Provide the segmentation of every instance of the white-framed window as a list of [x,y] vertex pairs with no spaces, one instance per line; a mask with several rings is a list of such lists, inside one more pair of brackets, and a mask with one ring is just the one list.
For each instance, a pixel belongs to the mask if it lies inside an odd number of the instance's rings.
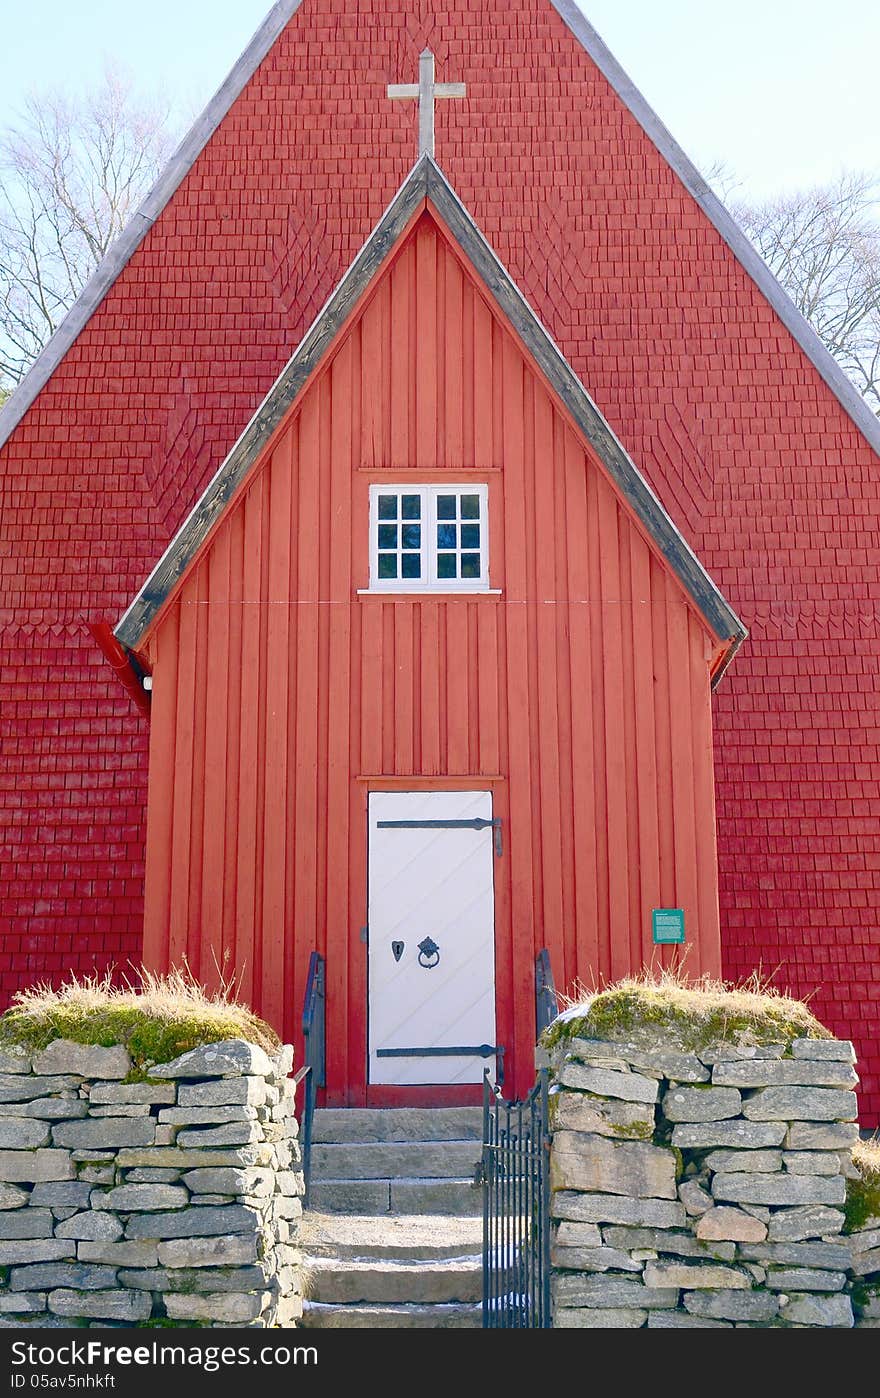
[[370,486],[370,591],[485,591],[489,590],[488,552],[488,487],[484,485],[383,485]]

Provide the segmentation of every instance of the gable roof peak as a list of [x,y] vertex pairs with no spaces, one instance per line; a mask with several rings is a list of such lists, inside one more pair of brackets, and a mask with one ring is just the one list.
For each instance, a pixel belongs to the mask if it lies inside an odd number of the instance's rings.
[[133,651],[139,647],[284,419],[355,313],[388,260],[426,205],[432,206],[442,224],[441,231],[460,249],[495,309],[511,329],[579,431],[712,632],[723,645],[723,655],[714,675],[718,678],[745,637],[746,630],[691,549],[456,194],[432,155],[422,154],[384,214],[220,468],[115,629],[116,638]]

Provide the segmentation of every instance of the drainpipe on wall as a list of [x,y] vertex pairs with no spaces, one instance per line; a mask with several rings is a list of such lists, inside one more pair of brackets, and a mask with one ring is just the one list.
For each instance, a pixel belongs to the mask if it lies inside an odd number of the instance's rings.
[[144,682],[150,678],[149,673],[138,660],[135,655],[119,642],[106,620],[95,623],[89,623],[89,630],[118,679],[140,712],[149,719],[150,713],[150,697]]

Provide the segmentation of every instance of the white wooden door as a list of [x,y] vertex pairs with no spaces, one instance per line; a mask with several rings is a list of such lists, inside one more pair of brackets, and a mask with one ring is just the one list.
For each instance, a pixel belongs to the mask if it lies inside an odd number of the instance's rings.
[[[495,1044],[494,839],[491,792],[371,792],[369,802],[369,1082],[395,1085],[480,1083],[485,1066],[495,1072],[495,1059],[472,1052],[449,1055],[416,1052],[452,1048],[470,1049]],[[474,820],[488,822],[482,829],[473,827]]]

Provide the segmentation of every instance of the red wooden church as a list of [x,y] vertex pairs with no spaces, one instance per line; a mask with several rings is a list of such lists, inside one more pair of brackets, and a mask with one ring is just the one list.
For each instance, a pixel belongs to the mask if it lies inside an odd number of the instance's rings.
[[250,1001],[288,1035],[295,1030],[310,951],[327,956],[328,1099],[350,1103],[466,1099],[488,1059],[520,1090],[532,1075],[534,953],[548,946],[558,984],[620,975],[653,959],[653,912],[682,909],[691,971],[772,971],[860,1046],[866,1122],[880,1109],[877,681],[873,653],[878,546],[877,424],[570,0],[279,2],[133,224],[1,416],[4,836],[0,877],[4,986],[110,963],[189,964],[207,981],[235,967]]

